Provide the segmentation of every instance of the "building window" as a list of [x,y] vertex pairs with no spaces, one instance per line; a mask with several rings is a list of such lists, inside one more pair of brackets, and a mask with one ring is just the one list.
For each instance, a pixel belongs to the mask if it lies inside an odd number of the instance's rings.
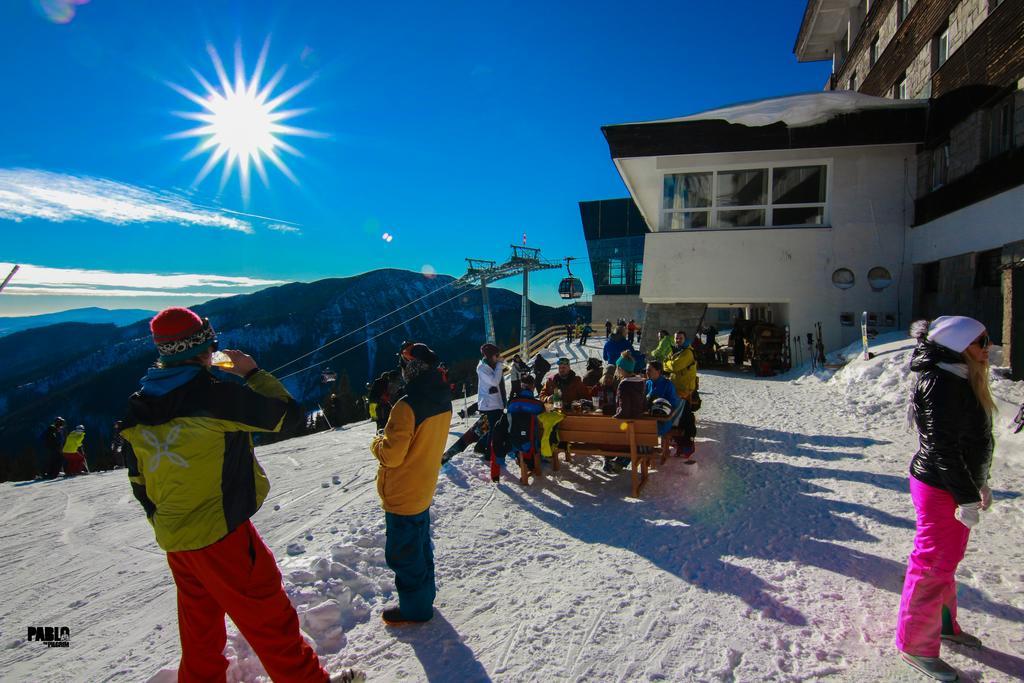
[[1009,150],[1012,144],[1013,134],[1013,100],[1012,95],[989,111],[989,158],[994,157]]
[[839,268],[833,272],[831,280],[834,286],[842,290],[850,289],[855,285],[855,277],[853,271],[847,268]]
[[869,68],[874,67],[877,62],[879,54],[879,37],[876,35],[870,45],[869,50]]
[[907,91],[907,79],[905,71],[898,79],[893,86],[893,98],[899,100],[907,99],[908,96]]
[[637,286],[641,284],[642,280],[643,264],[642,262],[638,262],[633,264],[633,280],[632,284]]
[[857,76],[856,72],[853,72],[850,77],[848,83],[848,90],[853,91],[857,91]]
[[877,266],[870,269],[868,273],[868,281],[870,288],[874,291],[882,291],[892,284],[892,277],[889,271],[885,267]]
[[948,41],[949,35],[949,29],[947,24],[933,37],[932,46],[933,72],[939,69],[947,59],[949,43]]
[[995,249],[983,252],[976,253],[974,288],[986,287],[997,287],[1001,286],[1001,273],[1000,269],[1001,261],[1001,249]]
[[931,189],[934,190],[946,184],[948,178],[948,174],[950,151],[950,146],[948,142],[933,150],[931,154]]
[[910,11],[911,7],[911,0],[897,0],[897,26],[903,23]]
[[827,195],[827,165],[808,166],[781,166],[769,168],[711,171],[692,173],[669,174],[665,176],[662,230],[675,230],[705,228],[734,228],[780,226],[820,226],[826,223]]
[[626,285],[626,273],[622,259],[614,258],[608,260],[608,272],[607,285]]

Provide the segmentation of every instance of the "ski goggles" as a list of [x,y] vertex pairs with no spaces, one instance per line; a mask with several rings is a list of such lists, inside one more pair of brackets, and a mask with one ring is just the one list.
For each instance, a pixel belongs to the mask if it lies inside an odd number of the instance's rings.
[[973,345],[977,345],[981,348],[984,349],[989,347],[991,343],[991,340],[987,333],[984,333],[971,343]]

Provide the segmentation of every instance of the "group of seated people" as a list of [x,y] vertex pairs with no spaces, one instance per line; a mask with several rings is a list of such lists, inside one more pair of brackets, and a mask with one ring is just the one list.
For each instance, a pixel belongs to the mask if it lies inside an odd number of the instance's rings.
[[[592,358],[587,361],[587,372],[582,378],[573,371],[568,357],[557,360],[557,370],[545,379],[543,386],[537,393],[533,376],[524,376],[512,386],[511,397],[507,409],[510,432],[517,432],[516,423],[532,424],[532,420],[516,419],[517,416],[537,416],[545,413],[549,406],[554,409],[600,410],[601,413],[621,419],[633,419],[646,415],[663,418],[659,432],[665,437],[678,426],[690,406],[682,400],[673,383],[665,373],[662,360],[650,360],[645,369],[637,363],[631,350],[621,352],[614,364],[603,367],[600,359]],[[629,464],[629,457],[605,459],[604,470],[613,472]],[[524,442],[510,444],[514,449],[524,450],[534,443],[534,435],[523,434]],[[684,441],[677,451],[688,457],[692,454],[692,448],[687,451]]]

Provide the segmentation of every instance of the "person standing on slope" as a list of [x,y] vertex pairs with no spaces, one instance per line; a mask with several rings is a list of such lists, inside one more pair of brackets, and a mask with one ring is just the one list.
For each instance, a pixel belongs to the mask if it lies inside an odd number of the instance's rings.
[[675,342],[668,358],[664,363],[664,371],[669,374],[678,396],[687,403],[679,420],[682,436],[677,452],[681,455],[688,458],[694,453],[696,428],[694,409],[693,396],[697,386],[697,363],[692,349],[684,331],[680,330],[675,333],[674,338]]
[[632,346],[626,337],[626,325],[619,325],[614,334],[609,337],[604,346],[603,351],[603,359],[606,364],[611,365],[615,365],[621,356],[622,352],[627,350],[632,351]]
[[[482,357],[477,366],[478,388],[478,409],[487,419],[487,428],[490,430],[499,420],[505,407],[505,393],[503,379],[503,366],[498,347],[490,343],[485,343],[479,348]],[[479,452],[484,453],[483,459],[489,460],[489,431],[480,440],[476,448]]]
[[68,436],[65,441],[62,457],[65,476],[72,476],[89,473],[84,447],[85,429],[84,425],[78,425]]
[[979,512],[991,506],[991,491],[988,484],[993,449],[992,420],[995,405],[990,392],[988,358],[990,340],[984,326],[975,319],[959,316],[944,316],[931,321],[917,321],[911,328],[911,336],[919,340],[911,358],[911,370],[919,374],[910,409],[919,435],[919,448],[910,464],[910,489],[917,520],[914,548],[909,557],[897,622],[896,645],[903,659],[914,668],[938,680],[957,680],[957,671],[938,657],[942,640],[980,649],[981,640],[959,628],[954,574],[965,553],[971,529],[981,520]]
[[426,344],[416,343],[403,348],[401,358],[401,371],[406,384],[406,393],[393,407],[383,434],[375,437],[370,449],[379,463],[377,487],[385,512],[386,530],[385,561],[394,572],[399,605],[384,610],[382,617],[387,625],[398,626],[429,621],[433,615],[433,602],[436,592],[429,509],[432,502],[452,415],[451,396],[448,386],[437,369],[438,357]]
[[52,424],[47,427],[42,436],[42,448],[43,454],[41,468],[43,478],[52,479],[57,477],[63,463],[63,450],[66,437],[64,428],[65,422],[63,418],[58,416],[54,418]]
[[149,324],[160,362],[148,369],[139,391],[131,396],[121,434],[131,447],[126,452],[129,479],[134,494],[143,507],[160,546],[164,551],[177,588],[177,609],[182,652],[178,673],[178,681],[224,681],[229,663],[222,653],[226,644],[225,613],[229,616],[254,650],[270,677],[277,681],[330,681],[330,677],[300,633],[298,616],[284,589],[275,557],[250,521],[269,493],[269,480],[254,454],[251,432],[276,432],[299,425],[305,417],[300,406],[274,376],[259,368],[252,358],[239,350],[224,351],[234,364],[226,371],[239,379],[221,382],[211,371],[211,359],[218,339],[210,323],[188,308],[169,308],[158,313]]
[[605,330],[606,334],[605,335],[606,339],[611,338],[612,328],[612,324],[610,320],[606,318],[605,325]]

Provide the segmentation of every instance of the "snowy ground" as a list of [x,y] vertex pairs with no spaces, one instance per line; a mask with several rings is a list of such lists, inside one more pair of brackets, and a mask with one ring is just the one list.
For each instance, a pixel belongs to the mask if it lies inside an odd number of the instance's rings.
[[[916,437],[904,427],[905,398],[913,378],[905,371],[909,341],[879,345],[874,361],[854,361],[831,379],[795,372],[770,380],[711,372],[703,373],[696,467],[673,460],[654,472],[640,500],[629,498],[628,473],[605,475],[595,457],[525,489],[508,476],[495,488],[482,465],[467,453],[443,471],[433,509],[439,593],[435,620],[423,627],[389,632],[378,618],[383,606],[395,598],[392,576],[383,563],[383,521],[374,486],[375,464],[366,448],[373,429],[365,424],[258,449],[274,489],[254,521],[278,557],[305,630],[331,669],[354,665],[368,670],[372,680],[487,681],[919,681],[893,655],[892,632],[914,522],[905,475]],[[173,681],[178,650],[174,590],[165,561],[120,470],[67,481],[0,485],[0,679],[7,681]],[[943,652],[968,682],[1024,680],[1024,433],[1014,436],[1005,427],[1015,411],[1004,401],[998,419],[996,460],[992,472],[996,503],[974,532],[959,574],[961,623],[986,641],[983,651],[947,648]],[[237,632],[229,640],[232,680],[261,680],[262,668]],[[71,647],[57,650],[24,639],[28,625],[70,626]],[[998,379],[995,392],[1007,402],[1024,400],[1024,386]],[[456,418],[452,438],[464,428]]]

